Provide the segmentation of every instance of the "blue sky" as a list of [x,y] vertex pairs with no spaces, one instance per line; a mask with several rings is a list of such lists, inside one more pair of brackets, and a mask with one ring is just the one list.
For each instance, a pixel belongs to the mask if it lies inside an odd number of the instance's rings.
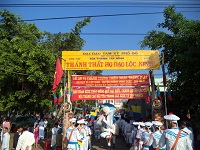
[[[0,11],[5,8],[9,10],[10,12],[15,13],[21,16],[23,20],[39,19],[50,18],[71,17],[92,16],[103,15],[126,14],[133,14],[131,15],[121,15],[109,17],[91,17],[91,23],[82,30],[82,34],[81,36],[86,42],[82,50],[137,50],[141,49],[139,43],[141,41],[142,41],[146,33],[151,30],[162,30],[157,28],[157,24],[163,22],[164,20],[163,14],[158,12],[163,12],[164,8],[165,7],[171,4],[174,4],[177,12],[181,12],[187,19],[191,19],[200,20],[200,1],[196,0],[127,0],[119,1],[109,0],[111,1],[106,0],[96,1],[98,0],[78,1],[77,0],[71,1],[63,0],[59,1],[55,0],[46,0],[42,1],[38,0],[22,0],[18,1],[14,0],[1,0],[1,4],[40,4],[39,7],[21,7],[14,5],[16,7],[8,7],[4,5],[0,7]],[[69,32],[74,26],[77,21],[83,20],[83,18],[68,18],[64,19],[56,19],[40,21],[28,21],[28,23],[34,22],[38,28],[42,31],[47,31],[52,33],[56,33],[60,32],[62,33]],[[148,73],[148,70],[116,70],[114,71],[103,71],[104,75],[122,75],[138,73]],[[155,71],[155,77],[161,77],[162,75],[161,69],[160,70]],[[110,35],[99,35],[95,33],[101,33],[112,34]],[[45,7],[42,7],[41,4],[53,4]],[[140,14],[142,13],[158,13],[156,14]],[[55,7],[55,4],[60,4],[59,6]],[[92,33],[95,35],[88,35],[88,33]],[[192,12],[185,12],[187,11],[194,11]]]

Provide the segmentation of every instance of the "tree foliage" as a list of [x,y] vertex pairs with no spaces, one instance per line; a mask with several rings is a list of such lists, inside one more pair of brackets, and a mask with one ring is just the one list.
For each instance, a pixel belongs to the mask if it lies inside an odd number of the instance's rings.
[[186,112],[190,111],[194,122],[199,123],[200,117],[199,119],[200,107],[199,103],[200,85],[199,81],[200,75],[200,65],[199,67],[200,59],[200,55],[199,51],[200,47],[200,21],[194,20],[189,20],[185,18],[182,14],[175,12],[175,6],[170,6],[164,9],[164,14],[165,20],[163,23],[159,23],[158,27],[163,29],[167,29],[170,33],[166,33],[161,31],[151,30],[141,43],[142,48],[147,47],[154,49],[160,49],[162,53],[164,53],[165,57],[164,62],[167,67],[169,76],[170,75],[171,79],[169,82],[171,88],[173,92],[173,101],[174,105],[177,105],[182,112]]
[[[0,14],[0,69],[0,111],[5,113],[6,115],[8,111],[15,113],[18,111],[20,113],[26,113],[41,112],[47,110],[52,110],[52,105],[53,97],[51,91],[52,86],[55,67],[56,58],[61,55],[62,50],[81,50],[85,42],[80,36],[81,29],[85,26],[90,22],[90,18],[86,18],[82,21],[76,23],[75,28],[68,33],[61,34],[61,33],[56,34],[52,34],[48,32],[41,32],[34,23],[29,24],[26,22],[22,21],[21,17],[6,10],[3,10]],[[79,71],[78,74],[91,74],[89,73],[99,74],[102,72],[100,71]]]

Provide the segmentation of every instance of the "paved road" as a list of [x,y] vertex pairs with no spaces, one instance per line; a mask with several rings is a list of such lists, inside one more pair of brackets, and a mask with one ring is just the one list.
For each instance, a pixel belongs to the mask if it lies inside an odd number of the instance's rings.
[[[99,141],[93,138],[92,139],[92,150],[107,150],[108,148],[106,141],[106,139],[101,138]],[[128,146],[127,148],[124,140],[122,137],[118,137],[116,140],[116,145],[115,147],[117,148],[113,149],[112,147],[112,150],[129,150]],[[43,150],[44,148],[44,146],[45,140],[43,141],[39,141],[39,146],[36,148],[33,146],[32,150]],[[13,137],[13,133],[9,134],[11,135],[10,144],[10,150],[12,147]]]
[[[100,139],[99,143],[96,139],[93,139],[93,143],[92,141],[93,147],[92,145],[92,150],[107,150],[108,148],[106,141],[106,139]],[[128,146],[127,148],[126,145],[126,144],[123,138],[122,137],[118,137],[116,140],[116,142],[115,149],[111,148],[114,150],[129,150]]]

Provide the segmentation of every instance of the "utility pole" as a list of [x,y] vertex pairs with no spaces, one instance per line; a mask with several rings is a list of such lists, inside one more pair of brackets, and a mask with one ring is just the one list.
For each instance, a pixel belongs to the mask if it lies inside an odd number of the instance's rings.
[[150,76],[151,88],[151,98],[150,102],[151,106],[152,120],[154,120],[154,113],[153,102],[156,98],[157,100],[157,94],[155,89],[155,85],[154,72],[155,71],[151,70],[149,72]]

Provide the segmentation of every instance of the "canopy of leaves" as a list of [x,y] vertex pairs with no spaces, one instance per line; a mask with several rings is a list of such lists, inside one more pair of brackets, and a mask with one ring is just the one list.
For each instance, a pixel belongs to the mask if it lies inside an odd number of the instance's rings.
[[[46,32],[41,32],[34,23],[29,24],[21,20],[20,16],[13,14],[6,10],[3,10],[0,14],[0,83],[0,111],[6,114],[9,110],[11,114],[12,113],[29,113],[38,112],[42,113],[46,111],[51,111],[53,98],[51,90],[52,86],[55,67],[56,58],[61,55],[62,50],[81,50],[85,42],[80,36],[81,29],[85,26],[90,22],[90,18],[87,18],[82,21],[76,23],[75,28],[68,33],[63,34],[59,33],[57,34],[53,34]],[[101,71],[80,71],[76,74],[101,74]]]
[[141,43],[142,48],[147,47],[154,49],[160,49],[165,56],[164,58],[164,62],[168,69],[168,74],[170,75],[171,79],[169,84],[173,92],[173,104],[178,106],[179,110],[181,107],[181,111],[186,112],[190,111],[194,122],[199,123],[200,119],[199,117],[200,109],[199,101],[200,87],[199,79],[200,77],[200,55],[199,51],[200,47],[200,21],[194,20],[189,20],[185,18],[182,14],[175,12],[174,6],[170,6],[164,9],[164,14],[165,20],[163,23],[159,23],[158,26],[160,28],[167,29],[170,34],[164,32],[152,30],[144,39]]

